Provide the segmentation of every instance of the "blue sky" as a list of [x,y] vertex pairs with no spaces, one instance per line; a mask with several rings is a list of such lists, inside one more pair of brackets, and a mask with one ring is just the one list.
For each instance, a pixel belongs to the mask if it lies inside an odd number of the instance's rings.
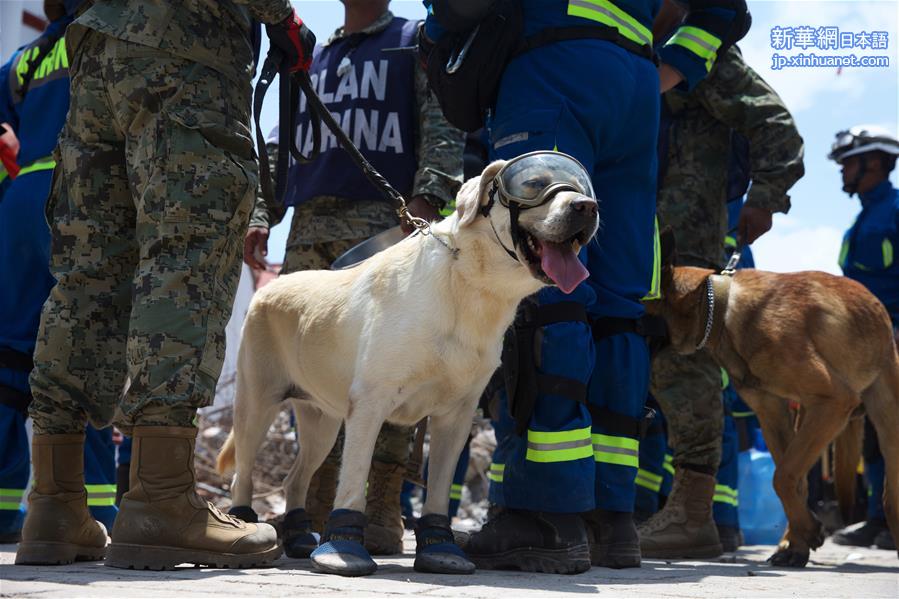
[[[788,215],[776,215],[773,230],[753,245],[758,268],[783,272],[810,269],[838,272],[836,261],[843,232],[851,223],[859,209],[858,200],[842,193],[838,166],[825,159],[835,132],[860,123],[881,125],[895,133],[899,124],[899,0],[748,0],[753,16],[753,28],[740,45],[748,63],[778,91],[793,114],[806,145],[806,175],[790,192],[793,207]],[[772,69],[772,54],[793,55],[802,50],[778,51],[771,47],[771,28],[776,27],[839,27],[841,31],[861,32],[887,31],[889,43],[887,51],[862,50],[826,51],[812,48],[804,51],[821,55],[848,54],[890,56],[890,67],[844,68],[839,72],[833,67]],[[343,22],[343,5],[336,0],[303,1],[294,3],[299,14],[322,40]],[[278,262],[282,259],[289,220],[273,230],[269,247],[269,261]],[[409,18],[423,18],[424,10],[419,0],[393,0],[390,8],[395,14]],[[276,94],[272,93],[263,113],[263,129],[268,132],[277,121]]]

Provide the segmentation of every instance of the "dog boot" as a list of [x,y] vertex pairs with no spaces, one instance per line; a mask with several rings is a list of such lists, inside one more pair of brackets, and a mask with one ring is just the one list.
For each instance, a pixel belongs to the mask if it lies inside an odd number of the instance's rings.
[[737,551],[744,541],[742,531],[737,527],[722,525],[717,525],[718,534],[721,545],[724,552],[729,553]]
[[833,542],[840,545],[867,547],[875,544],[875,540],[880,533],[884,531],[889,532],[885,521],[878,519],[869,519],[863,525],[852,530],[844,529],[836,532],[832,538]]
[[377,566],[363,545],[366,520],[363,513],[351,510],[339,509],[331,513],[321,545],[312,552],[310,556],[315,569],[325,573],[347,576],[362,576],[376,572]]
[[67,434],[45,435],[37,434],[33,436],[32,455],[34,485],[29,497],[29,506],[15,560],[16,565],[33,565],[69,564],[75,561],[102,560],[106,552],[107,534],[105,527],[91,517],[87,504],[87,495],[84,484],[84,434]]
[[421,517],[417,522],[415,531],[416,539],[416,557],[414,563],[414,568],[417,572],[444,574],[472,574],[475,570],[475,564],[468,559],[462,549],[456,544],[454,533],[450,527],[449,518],[442,514],[429,514]]
[[286,513],[281,526],[281,534],[284,550],[287,556],[293,558],[308,558],[318,546],[317,540],[313,533],[311,518],[303,508],[297,508]]
[[339,472],[339,461],[332,459],[330,455],[312,477],[307,493],[306,510],[312,522],[312,529],[323,535],[327,525],[329,517],[332,511],[335,498]]
[[373,461],[369,475],[365,514],[368,523],[365,530],[365,548],[373,555],[388,555],[401,554],[403,550],[403,536],[404,528],[401,512],[400,497],[404,480],[405,467],[397,464],[391,464],[379,461]]
[[480,531],[472,535],[466,547],[467,556],[479,569],[502,570],[515,570],[561,574],[575,574],[587,571],[591,566],[587,533],[582,518],[576,514],[557,514],[505,509],[499,512],[485,524]]
[[640,567],[641,557],[639,540],[632,513],[596,509],[583,515],[588,529],[588,537],[592,537],[590,545],[591,564],[597,566],[619,569]]
[[223,513],[211,504],[201,499],[195,492],[194,446],[197,429],[192,427],[145,426],[134,428],[130,489],[124,496],[113,529],[106,565],[111,567],[158,570],[170,569],[181,563],[238,568],[268,565],[282,554],[275,529],[267,524],[248,523]]
[[697,559],[719,557],[723,552],[712,514],[712,503],[716,477],[686,468],[677,468],[672,491],[663,509],[638,528],[641,553],[644,558],[683,559]]

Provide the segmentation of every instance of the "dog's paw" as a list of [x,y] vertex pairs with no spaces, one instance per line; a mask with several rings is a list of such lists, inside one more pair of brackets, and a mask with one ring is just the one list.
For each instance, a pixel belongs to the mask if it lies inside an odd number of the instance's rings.
[[809,557],[809,550],[801,551],[785,548],[781,548],[767,559],[767,563],[773,566],[801,568],[807,564]]

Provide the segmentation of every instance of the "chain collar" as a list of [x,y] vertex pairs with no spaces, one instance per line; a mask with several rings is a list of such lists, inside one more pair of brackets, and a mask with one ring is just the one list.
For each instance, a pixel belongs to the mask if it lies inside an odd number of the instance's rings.
[[696,347],[696,351],[703,349],[706,345],[710,337],[712,330],[714,321],[715,301],[715,295],[712,277],[710,276],[706,278],[707,292],[707,320],[703,337]]

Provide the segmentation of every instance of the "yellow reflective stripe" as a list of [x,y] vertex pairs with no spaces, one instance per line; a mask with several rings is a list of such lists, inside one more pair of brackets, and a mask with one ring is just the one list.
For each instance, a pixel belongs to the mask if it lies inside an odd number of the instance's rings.
[[882,248],[884,268],[888,268],[892,265],[893,261],[893,247],[891,241],[888,239],[884,239],[882,243]]
[[672,475],[676,474],[673,465],[673,456],[669,454],[666,454],[663,466],[664,469]]
[[460,500],[462,496],[462,491],[463,485],[459,484],[453,484],[450,491],[449,498],[452,500]]
[[754,416],[754,412],[750,411],[732,412],[732,416],[736,418],[741,418],[750,417]]
[[729,376],[725,369],[721,368],[722,389],[726,389],[728,386],[730,382],[729,381]]
[[0,510],[19,510],[24,494],[24,489],[6,488],[0,488]]
[[738,490],[729,486],[721,484],[715,484],[715,493],[722,493],[734,497],[738,497]]
[[635,439],[602,434],[593,434],[592,437],[594,461],[598,462],[631,467],[638,468],[639,464],[639,441]]
[[847,259],[849,247],[848,239],[844,239],[841,246],[838,261],[838,263],[841,268],[845,269],[847,263]]
[[544,444],[554,444],[578,441],[585,439],[590,439],[590,426],[585,428],[563,431],[541,431],[527,430],[527,439],[529,443]]
[[715,491],[713,497],[713,501],[730,505],[737,507],[738,503],[738,490],[725,485],[717,484],[715,486]]
[[536,462],[545,463],[571,461],[590,457],[593,452],[590,437],[590,426],[585,428],[563,431],[535,431],[528,429],[527,434],[527,445],[526,460]]
[[19,176],[26,175],[29,173],[33,173],[37,171],[51,171],[56,168],[56,161],[51,158],[40,158],[42,159],[36,160],[27,166],[23,166],[19,172]]
[[654,229],[653,252],[653,271],[650,289],[648,293],[642,298],[643,301],[656,300],[661,298],[660,288],[661,268],[660,238],[659,231],[658,218],[655,216]]
[[501,483],[503,482],[503,478],[505,465],[497,463],[491,463],[489,471],[487,475],[489,480],[496,482]]
[[659,492],[660,490],[663,477],[643,469],[638,469],[635,480],[635,484],[643,487],[653,492]]
[[5,168],[1,165],[0,166],[0,183],[2,183],[8,176],[8,174]]
[[735,237],[731,235],[726,235],[725,238],[725,247],[731,249],[736,248],[737,246],[737,241]]
[[596,21],[617,29],[622,36],[640,45],[652,45],[653,38],[651,30],[610,1],[606,0],[569,0],[567,14]]
[[87,502],[87,506],[114,506],[116,491],[117,488],[115,484],[86,484],[85,487],[88,495]]
[[706,61],[706,71],[710,70],[717,57],[717,51],[721,44],[720,39],[699,28],[688,26],[684,26],[679,28],[675,34],[665,45],[678,45],[686,49]]

